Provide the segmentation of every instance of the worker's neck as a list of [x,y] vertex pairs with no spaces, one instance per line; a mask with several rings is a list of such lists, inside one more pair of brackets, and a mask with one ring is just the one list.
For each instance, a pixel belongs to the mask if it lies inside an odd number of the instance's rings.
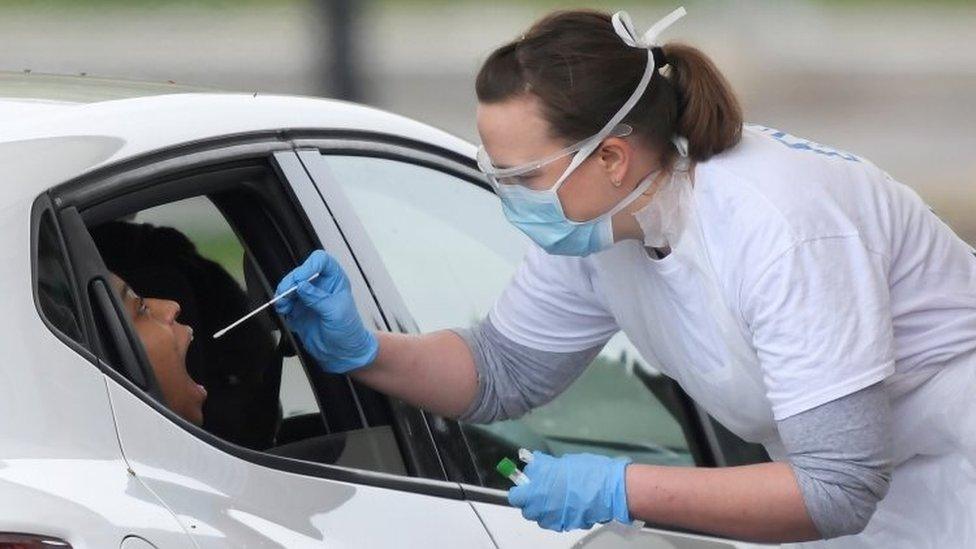
[[643,242],[644,236],[643,230],[633,214],[645,208],[651,201],[666,178],[667,172],[661,171],[656,175],[654,180],[647,190],[629,205],[614,215],[612,219],[612,225],[614,241],[617,242],[630,239],[636,239]]

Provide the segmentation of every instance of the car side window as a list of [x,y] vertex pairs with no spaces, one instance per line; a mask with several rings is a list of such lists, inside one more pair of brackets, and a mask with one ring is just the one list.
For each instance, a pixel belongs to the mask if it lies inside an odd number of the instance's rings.
[[[159,227],[168,227],[178,230],[192,242],[201,257],[211,260],[232,276],[242,292],[249,286],[245,271],[246,257],[243,245],[219,210],[205,197],[195,197],[140,211],[133,220],[137,223],[149,224]],[[282,411],[282,419],[305,415],[318,415],[320,411],[311,382],[298,355],[292,354],[282,357],[280,389],[278,393]],[[281,335],[266,316],[255,321],[263,324],[265,329],[272,332],[276,345]],[[256,297],[250,301],[260,300]]]
[[[528,240],[507,222],[493,193],[451,174],[411,163],[374,157],[327,155],[324,160],[358,215],[406,305],[422,331],[467,327],[484,317],[513,274],[528,245]],[[620,333],[610,341],[584,374],[560,397],[520,418],[486,425],[462,425],[485,486],[508,489],[510,482],[493,472],[500,457],[514,457],[520,446],[560,454],[585,451],[611,455],[627,455],[644,464],[694,465],[694,460],[682,425],[651,389],[662,376],[641,362],[632,344]],[[632,418],[622,423],[620,417]]]
[[57,329],[72,340],[81,341],[80,317],[74,301],[64,250],[56,226],[53,215],[49,210],[42,214],[38,228],[38,237],[36,245],[37,263],[36,268],[38,304],[44,317]]
[[[201,256],[215,262],[231,275],[242,289],[248,286],[244,269],[246,258],[242,244],[217,208],[206,197],[196,197],[141,211],[137,214],[135,222],[148,223],[158,226],[167,226],[180,230],[194,245]],[[282,358],[281,378],[279,394],[283,420],[299,416],[317,416],[320,411],[310,380],[298,355],[291,354]],[[275,332],[275,340],[280,339],[280,335],[269,322],[265,321],[266,328]]]
[[[202,429],[238,446],[292,458],[403,475],[407,470],[391,425],[359,423],[363,411],[353,409],[347,381],[337,376],[326,380],[315,364],[306,364],[269,309],[214,340],[213,334],[266,301],[276,281],[263,282],[261,270],[251,252],[270,241],[246,242],[209,196],[197,196],[144,209],[123,218],[88,227],[108,270],[126,282],[142,298],[155,298],[178,304],[177,322],[193,327],[193,340],[185,352],[186,370],[193,382],[205,386],[207,394],[202,406]],[[161,373],[150,349],[146,352],[166,397],[165,372]],[[243,208],[243,215],[253,215],[254,211]]]

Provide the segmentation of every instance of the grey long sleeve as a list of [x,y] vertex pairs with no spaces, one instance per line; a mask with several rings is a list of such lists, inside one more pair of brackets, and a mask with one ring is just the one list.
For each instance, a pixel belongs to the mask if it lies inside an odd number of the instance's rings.
[[777,424],[810,516],[821,535],[827,539],[861,532],[873,514],[879,501],[887,494],[891,476],[891,422],[887,394],[881,382],[854,393],[783,420]]
[[581,351],[565,353],[542,351],[518,344],[501,334],[487,317],[471,329],[458,329],[452,330],[463,338],[472,352],[478,375],[478,389],[472,405],[460,416],[459,420],[472,423],[486,423],[520,417],[530,410],[548,403],[566,389],[583,371],[599,353],[603,346],[597,346]]
[[[887,491],[891,473],[888,400],[883,385],[879,383],[778,422],[778,427],[810,516],[822,537],[829,538],[857,533],[863,529]],[[478,371],[478,388],[474,401],[458,419],[465,422],[484,423],[519,417],[531,409],[551,401],[574,381],[600,351],[600,346],[572,353],[547,352],[523,346],[505,337],[486,318],[469,330],[453,330],[463,338],[471,350]]]

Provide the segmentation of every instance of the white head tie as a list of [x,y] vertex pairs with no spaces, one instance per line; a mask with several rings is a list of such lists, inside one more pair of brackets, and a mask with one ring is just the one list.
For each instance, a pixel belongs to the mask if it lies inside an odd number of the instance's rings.
[[614,29],[620,38],[629,46],[637,48],[648,49],[658,45],[658,36],[671,25],[687,13],[684,7],[679,7],[656,23],[642,35],[638,36],[630,16],[627,12],[623,11],[616,12],[612,18],[612,22]]

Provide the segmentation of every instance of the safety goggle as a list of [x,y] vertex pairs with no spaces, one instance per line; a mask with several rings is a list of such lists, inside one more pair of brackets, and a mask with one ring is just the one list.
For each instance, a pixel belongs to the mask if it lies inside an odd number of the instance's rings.
[[602,135],[602,132],[571,145],[543,158],[517,166],[505,168],[499,168],[494,165],[483,145],[477,149],[477,161],[479,168],[487,177],[492,185],[496,187],[503,185],[518,185],[526,187],[531,187],[530,181],[540,169],[556,161],[578,152],[592,143],[595,138],[599,137],[600,141],[612,137],[627,137],[634,131],[631,125],[620,123],[607,135]]

